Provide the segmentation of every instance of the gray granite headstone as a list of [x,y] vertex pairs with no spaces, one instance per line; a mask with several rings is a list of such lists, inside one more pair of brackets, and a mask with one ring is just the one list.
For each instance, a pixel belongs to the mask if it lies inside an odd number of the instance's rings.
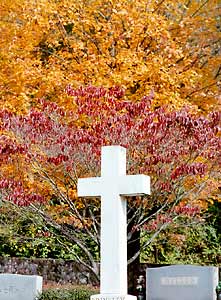
[[214,267],[205,266],[183,265],[174,265],[170,266],[155,268],[147,268],[146,275],[146,300],[216,300],[216,294],[215,289],[218,283],[218,268]]
[[42,289],[42,278],[41,276],[31,275],[9,274],[0,274],[0,300],[34,300],[39,293],[41,293]]

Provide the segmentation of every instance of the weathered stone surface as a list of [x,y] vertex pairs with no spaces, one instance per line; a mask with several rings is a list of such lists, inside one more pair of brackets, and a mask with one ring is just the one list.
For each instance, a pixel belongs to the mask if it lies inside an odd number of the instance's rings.
[[31,275],[31,276],[26,275],[14,274],[0,274],[0,299],[3,300],[16,300],[20,299],[25,300],[35,300],[36,296],[42,291],[42,277],[40,276]]
[[157,268],[148,268],[146,274],[146,300],[151,300],[216,300],[216,294],[215,289],[218,283],[218,268],[214,267],[205,266],[185,265],[175,265],[173,266],[169,266]]

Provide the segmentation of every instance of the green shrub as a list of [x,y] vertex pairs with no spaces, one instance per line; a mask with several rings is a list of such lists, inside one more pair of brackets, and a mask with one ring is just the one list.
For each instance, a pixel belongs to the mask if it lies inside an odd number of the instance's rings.
[[68,288],[49,288],[51,289],[44,290],[40,296],[38,296],[36,300],[89,300],[91,295],[96,293],[95,292],[94,290],[74,288],[66,289]]

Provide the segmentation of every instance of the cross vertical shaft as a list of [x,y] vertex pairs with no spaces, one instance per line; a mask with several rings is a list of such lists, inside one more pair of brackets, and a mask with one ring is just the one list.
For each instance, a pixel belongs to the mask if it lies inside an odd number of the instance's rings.
[[114,148],[110,147],[102,147],[101,166],[101,177],[108,183],[112,190],[107,187],[101,197],[105,198],[101,203],[101,269],[100,290],[101,294],[127,294],[127,238],[126,201],[119,195],[115,181],[118,180],[120,176],[126,175],[126,149],[121,147]]

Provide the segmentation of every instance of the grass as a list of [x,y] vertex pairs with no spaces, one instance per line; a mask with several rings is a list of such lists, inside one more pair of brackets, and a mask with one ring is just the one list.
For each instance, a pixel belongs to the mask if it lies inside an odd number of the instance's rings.
[[87,285],[81,286],[74,285],[68,284],[64,285],[52,283],[48,283],[43,285],[43,290],[41,295],[37,297],[37,300],[89,300],[91,295],[98,293],[98,289],[95,287]]

